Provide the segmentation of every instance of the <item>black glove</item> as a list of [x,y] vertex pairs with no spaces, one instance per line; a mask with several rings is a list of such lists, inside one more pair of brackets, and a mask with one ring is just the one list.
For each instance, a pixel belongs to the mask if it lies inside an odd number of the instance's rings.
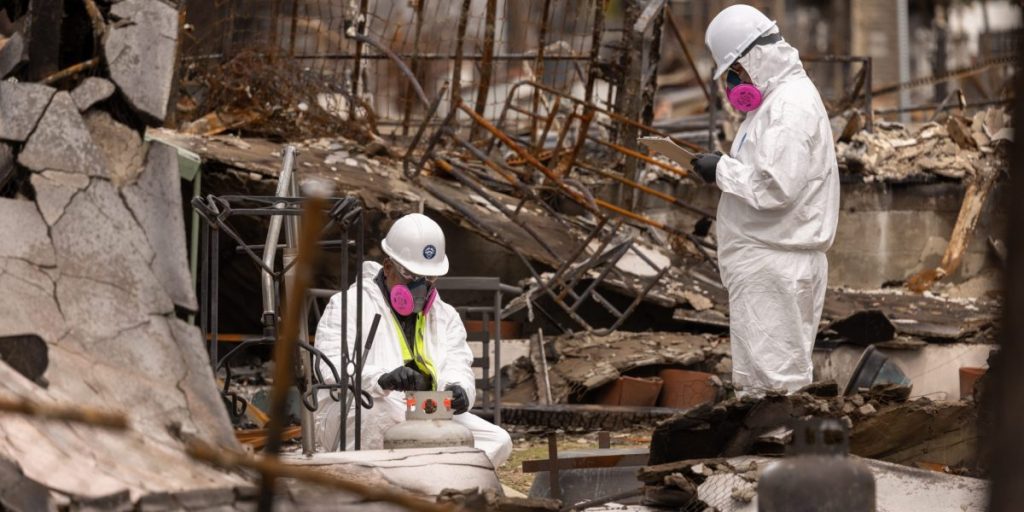
[[698,153],[691,161],[692,168],[700,175],[706,183],[716,183],[716,169],[722,153],[718,151],[711,153]]
[[382,389],[386,390],[409,391],[425,391],[430,389],[430,380],[417,370],[404,366],[395,369],[383,375],[379,378],[378,383]]
[[452,401],[452,407],[456,415],[462,414],[468,411],[469,407],[468,396],[465,390],[459,384],[448,384],[445,389],[452,392],[453,396]]

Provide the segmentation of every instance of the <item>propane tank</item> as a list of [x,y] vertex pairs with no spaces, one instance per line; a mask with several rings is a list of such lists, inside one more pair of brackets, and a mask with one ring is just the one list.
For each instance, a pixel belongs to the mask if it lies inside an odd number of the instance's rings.
[[406,421],[391,426],[383,434],[383,448],[390,449],[464,446],[474,447],[474,441],[471,431],[463,425],[452,421],[454,414],[452,410],[452,391],[417,391],[406,393]]
[[786,458],[767,467],[759,479],[757,495],[759,512],[874,512],[876,508],[875,481],[870,469],[863,462],[848,457],[848,439],[845,425],[834,419],[816,419],[799,423],[793,433],[793,442]]

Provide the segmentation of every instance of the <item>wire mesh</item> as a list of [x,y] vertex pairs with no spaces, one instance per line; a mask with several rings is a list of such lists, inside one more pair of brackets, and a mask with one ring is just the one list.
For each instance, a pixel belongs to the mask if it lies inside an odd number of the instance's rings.
[[[495,118],[514,81],[536,77],[546,84],[564,91],[586,81],[595,20],[593,0],[322,0],[215,0],[189,9],[190,32],[182,49],[187,62],[205,61],[227,62],[242,52],[268,51],[298,63],[301,69],[320,75],[340,92],[321,93],[316,100],[326,109],[343,115],[352,108],[348,96],[354,93],[372,107],[380,131],[408,134],[421,122],[425,107],[414,97],[408,81],[396,65],[381,52],[346,36],[346,31],[361,30],[401,57],[421,83],[428,98],[435,99],[445,81],[456,81],[451,94],[474,106],[481,106],[485,117]],[[460,21],[465,21],[461,63],[457,62]],[[487,66],[488,29],[493,30],[492,62]],[[447,98],[439,110],[440,119],[452,108]],[[542,65],[537,65],[537,51],[542,45],[545,58]],[[489,26],[488,8],[493,8],[493,23]],[[489,77],[489,83],[480,88],[480,81]],[[480,93],[487,95],[481,103],[477,98]]]

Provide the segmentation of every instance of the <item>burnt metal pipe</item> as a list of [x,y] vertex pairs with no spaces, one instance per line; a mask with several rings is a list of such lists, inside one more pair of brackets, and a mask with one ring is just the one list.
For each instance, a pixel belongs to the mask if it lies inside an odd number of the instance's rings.
[[[283,215],[273,215],[270,220],[262,261],[264,267],[261,272],[261,284],[263,304],[262,322],[264,330],[264,336],[271,338],[276,338],[276,325],[277,309],[275,283],[275,277],[272,272],[275,265],[278,243],[283,219]],[[284,149],[282,168],[278,178],[278,183],[275,195],[279,197],[287,196],[291,186],[296,148],[292,145],[287,145]],[[285,202],[279,202],[274,205],[274,209],[285,209]]]

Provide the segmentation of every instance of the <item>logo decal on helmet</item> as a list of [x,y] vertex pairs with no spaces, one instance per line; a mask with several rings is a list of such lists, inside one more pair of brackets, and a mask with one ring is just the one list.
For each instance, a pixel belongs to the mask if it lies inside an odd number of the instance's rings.
[[436,255],[436,249],[434,245],[426,245],[423,250],[423,256],[428,260],[433,259]]

